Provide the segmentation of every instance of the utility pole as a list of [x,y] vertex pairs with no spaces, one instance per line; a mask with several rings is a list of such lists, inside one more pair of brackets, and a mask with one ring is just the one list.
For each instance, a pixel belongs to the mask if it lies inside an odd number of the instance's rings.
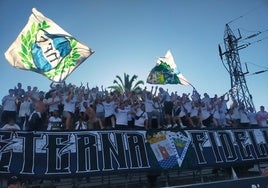
[[222,62],[223,60],[223,54],[225,57],[225,59],[227,66],[224,65],[228,72],[229,72],[231,84],[230,94],[233,100],[236,100],[239,104],[244,106],[246,109],[250,107],[251,107],[255,110],[254,104],[253,103],[252,96],[250,93],[246,82],[245,75],[248,74],[248,70],[245,72],[243,72],[240,60],[239,54],[239,50],[246,48],[249,44],[245,44],[239,45],[239,40],[242,38],[239,29],[238,31],[239,35],[237,38],[227,23],[226,26],[224,36],[225,53],[224,51],[223,53],[219,44],[219,52]]

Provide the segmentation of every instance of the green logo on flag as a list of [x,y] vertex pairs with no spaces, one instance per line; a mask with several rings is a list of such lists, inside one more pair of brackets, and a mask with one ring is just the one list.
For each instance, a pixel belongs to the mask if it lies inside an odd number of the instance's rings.
[[92,54],[94,53],[91,49],[84,45],[73,37],[59,26],[51,20],[43,15],[34,8],[30,17],[28,22],[15,41],[11,45],[5,54],[6,58],[12,66],[22,69],[27,70],[33,71],[41,74],[56,82],[61,82],[69,75],[84,61]]
[[[20,57],[26,68],[31,70],[44,72],[45,75],[50,78],[50,77],[54,77],[60,75],[71,67],[75,67],[76,65],[77,60],[79,59],[80,55],[77,51],[77,42],[75,39],[71,38],[67,38],[68,42],[70,45],[70,52],[67,53],[65,57],[61,58],[59,62],[57,64],[50,68],[44,68],[44,66],[38,66],[42,60],[41,56],[40,58],[40,53],[45,53],[44,51],[39,52],[39,55],[35,58],[34,59],[35,54],[33,52],[33,48],[36,44],[38,41],[37,37],[36,37],[40,31],[45,30],[51,26],[46,23],[46,21],[42,21],[44,22],[36,24],[34,23],[32,24],[31,29],[26,32],[26,35],[21,34],[21,39],[22,43],[21,46],[21,50],[19,53]],[[43,36],[41,36],[39,40],[46,40],[48,39]],[[50,47],[51,46],[47,45],[42,48],[49,49]],[[55,56],[53,60],[58,59],[60,58]],[[47,57],[52,57],[50,53]],[[66,37],[62,37],[60,38],[65,38],[66,40]],[[48,33],[47,35],[51,37]]]

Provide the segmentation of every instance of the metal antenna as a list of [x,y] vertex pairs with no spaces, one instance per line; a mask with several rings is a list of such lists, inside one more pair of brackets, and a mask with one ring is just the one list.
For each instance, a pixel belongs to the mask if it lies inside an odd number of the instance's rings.
[[[219,51],[221,59],[222,59],[223,55],[225,56],[226,64],[227,64],[226,68],[229,73],[231,82],[231,89],[232,87],[230,94],[234,101],[235,100],[241,105],[243,105],[246,109],[250,107],[254,109],[255,112],[255,108],[253,103],[252,96],[249,91],[246,81],[245,76],[248,72],[248,70],[244,73],[241,66],[239,54],[239,50],[246,48],[249,44],[245,44],[239,45],[238,43],[241,38],[242,38],[239,29],[238,31],[239,35],[237,38],[227,23],[226,26],[224,36],[225,53],[224,51],[223,53],[219,45]],[[235,88],[237,89],[232,89]]]

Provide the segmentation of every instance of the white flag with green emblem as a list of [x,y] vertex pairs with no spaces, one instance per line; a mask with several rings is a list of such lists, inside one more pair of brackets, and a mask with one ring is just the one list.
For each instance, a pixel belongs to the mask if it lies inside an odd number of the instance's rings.
[[50,19],[46,17],[39,12],[34,8],[33,8],[27,24],[20,33],[15,41],[11,45],[5,53],[5,56],[9,63],[13,66],[20,69],[32,71],[39,73],[45,76],[51,80],[55,82],[60,82],[64,80],[69,75],[84,61],[94,52],[89,48],[81,43],[64,30]]
[[186,78],[181,74],[177,68],[176,63],[175,65],[174,59],[170,51],[169,49],[164,57],[159,57],[156,65],[150,72],[147,78],[147,83],[154,84],[179,84],[188,86],[190,84]]

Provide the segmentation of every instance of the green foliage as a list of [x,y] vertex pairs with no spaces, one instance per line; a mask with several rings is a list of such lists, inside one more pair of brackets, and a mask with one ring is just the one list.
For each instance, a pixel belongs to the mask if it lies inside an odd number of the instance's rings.
[[124,73],[124,78],[123,80],[120,76],[116,75],[117,80],[114,80],[113,82],[115,85],[107,87],[109,88],[120,93],[129,92],[127,91],[132,91],[138,94],[142,92],[140,85],[144,85],[144,82],[141,80],[137,81],[134,85],[134,83],[138,77],[137,75],[133,75],[130,79],[130,76],[128,74]]

